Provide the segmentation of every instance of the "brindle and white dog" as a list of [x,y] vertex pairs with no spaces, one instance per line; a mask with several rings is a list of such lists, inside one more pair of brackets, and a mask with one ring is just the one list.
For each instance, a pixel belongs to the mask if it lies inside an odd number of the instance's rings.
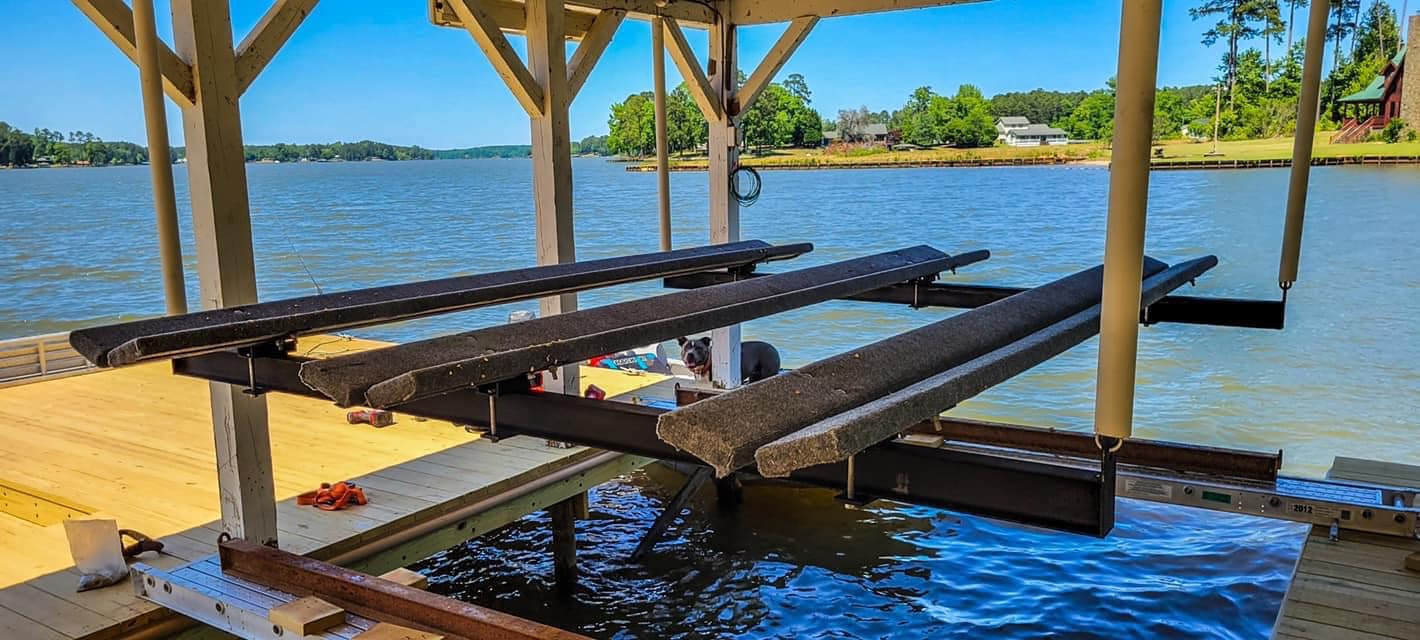
[[[769,343],[757,341],[746,341],[741,344],[741,383],[749,383],[764,379],[778,374],[781,366],[780,356],[776,348]],[[680,336],[677,341],[681,348],[681,357],[686,366],[700,379],[711,379],[713,361],[710,336],[693,340]]]

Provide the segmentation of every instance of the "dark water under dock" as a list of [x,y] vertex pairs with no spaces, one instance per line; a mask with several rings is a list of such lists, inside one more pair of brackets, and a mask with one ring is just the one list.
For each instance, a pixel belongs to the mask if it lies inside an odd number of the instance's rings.
[[[547,597],[546,529],[534,518],[440,559],[439,589],[597,635],[651,636],[998,637],[1266,637],[1301,540],[1298,526],[1124,501],[1116,533],[1104,541],[1055,534],[932,510],[884,504],[847,512],[824,492],[752,487],[738,516],[715,513],[708,493],[641,568],[623,560],[673,489],[657,471],[596,491],[593,520],[581,528],[587,581],[574,604]],[[1317,476],[1337,454],[1403,462],[1420,459],[1414,414],[1420,394],[1420,272],[1420,166],[1316,168],[1302,269],[1283,333],[1160,325],[1141,332],[1137,433],[1142,437],[1285,451],[1287,473]],[[267,299],[315,292],[306,269],[326,291],[530,264],[534,255],[528,162],[506,160],[249,166],[261,293]],[[989,247],[994,258],[949,277],[976,283],[1034,285],[1094,264],[1102,253],[1107,171],[1086,167],[777,172],[766,175],[763,198],[743,213],[744,237],[780,242],[812,240],[819,249],[796,263],[813,264],[925,242],[950,252]],[[145,168],[0,171],[0,338],[43,333],[162,311]],[[1188,294],[1273,297],[1287,170],[1183,171],[1155,175],[1148,251],[1165,261],[1215,253],[1222,263]],[[577,160],[578,255],[585,258],[646,251],[656,247],[654,179],[599,160]],[[787,366],[799,365],[952,313],[837,302],[748,324],[745,336],[779,344]],[[1095,340],[961,407],[958,414],[1083,430],[1090,426]],[[673,175],[677,246],[696,244],[708,237],[704,174]],[[371,338],[405,340],[504,321],[521,304],[364,331]],[[586,306],[656,293],[653,283],[585,294]],[[195,265],[185,211],[187,262]]]

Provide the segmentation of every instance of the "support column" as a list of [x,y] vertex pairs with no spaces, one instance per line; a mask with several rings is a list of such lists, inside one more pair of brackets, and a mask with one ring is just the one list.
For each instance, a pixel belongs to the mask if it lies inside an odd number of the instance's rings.
[[[737,119],[731,115],[731,106],[737,86],[735,25],[724,22],[723,18],[709,29],[709,79],[714,99],[719,102],[721,117],[710,120],[708,141],[709,209],[712,244],[740,241],[739,203],[731,194],[730,176],[738,166],[738,134]],[[732,389],[740,385],[740,350],[741,334],[739,324],[712,331],[713,383],[716,388]],[[729,2],[717,2],[720,17],[729,16]]]
[[157,34],[152,0],[134,0],[133,7],[136,53],[140,76],[140,83],[146,121],[148,148],[148,158],[151,174],[166,311],[169,316],[188,313],[171,157],[159,54],[162,48]]
[[[567,263],[576,261],[573,221],[573,193],[569,115],[570,95],[568,91],[565,43],[564,8],[562,0],[529,0],[526,5],[528,60],[528,70],[542,90],[541,115],[531,116],[533,171],[537,260],[539,265]],[[544,379],[546,389],[580,395],[578,366],[562,367],[557,380]],[[578,297],[573,293],[541,299],[540,306],[542,317],[576,311]]]
[[660,251],[668,251],[672,250],[671,230],[670,193],[666,99],[665,41],[664,21],[658,16],[652,19],[653,51],[654,101],[657,175],[660,231]]
[[577,502],[574,496],[554,504],[548,510],[551,520],[555,583],[558,592],[563,595],[571,595],[575,590],[577,581],[576,530]]
[[[183,109],[189,185],[196,242],[202,308],[210,309],[257,302],[257,292],[230,17],[228,3],[205,0],[172,0],[175,43],[178,54],[192,66],[196,97],[194,105]],[[216,447],[223,530],[235,537],[275,546],[277,529],[266,399],[247,395],[240,388],[211,382],[210,390]]]
[[1104,262],[1101,323],[1095,411],[1095,431],[1098,435],[1121,439],[1131,436],[1146,218],[1148,201],[1150,154],[1160,32],[1161,0],[1123,0],[1117,77],[1115,126],[1110,175],[1107,232]]
[[1284,231],[1278,278],[1279,284],[1286,291],[1297,279],[1314,139],[1319,109],[1319,90],[1330,4],[1328,0],[1313,0],[1310,11],[1299,100]]

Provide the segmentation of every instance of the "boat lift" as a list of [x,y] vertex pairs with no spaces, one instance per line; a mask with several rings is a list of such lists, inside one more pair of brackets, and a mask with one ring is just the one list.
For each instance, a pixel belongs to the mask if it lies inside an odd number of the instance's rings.
[[[808,252],[809,246],[741,243],[735,185],[741,116],[822,17],[954,4],[970,0],[429,0],[431,22],[468,31],[530,117],[538,268],[257,304],[238,100],[315,6],[317,0],[278,0],[246,38],[234,44],[227,2],[174,0],[174,51],[156,36],[150,0],[72,0],[141,70],[151,142],[166,146],[163,93],[183,111],[203,312],[73,332],[73,346],[100,367],[171,358],[174,373],[210,380],[225,528],[231,535],[216,569],[222,588],[203,588],[200,580],[139,569],[144,597],[250,638],[280,637],[282,630],[245,626],[247,618],[227,616],[238,601],[260,610],[305,591],[336,599],[353,611],[346,637],[377,619],[409,620],[409,612],[444,608],[456,614],[423,628],[463,638],[464,622],[500,620],[507,628],[480,630],[509,637],[572,637],[470,605],[408,593],[322,563],[262,550],[276,541],[263,393],[280,392],[394,408],[403,413],[485,426],[493,439],[524,434],[696,465],[712,462],[723,473],[759,466],[791,481],[836,488],[849,503],[888,498],[1100,537],[1111,531],[1117,496],[1193,506],[1412,538],[1420,534],[1415,490],[1281,477],[1281,455],[1132,439],[1135,349],[1139,324],[1176,323],[1282,329],[1287,292],[1297,279],[1328,2],[1312,0],[1279,276],[1280,300],[1244,300],[1170,295],[1217,262],[1208,256],[1167,266],[1144,257],[1150,142],[1161,11],[1160,0],[1123,2],[1105,256],[1101,266],[1041,287],[1024,289],[936,283],[934,275],[985,258],[984,253],[947,254],[925,246],[786,273],[760,274],[755,265]],[[709,125],[710,247],[586,263],[576,262],[567,110],[624,18],[650,19],[658,42],[672,58]],[[824,380],[791,375],[737,390],[739,322],[832,299],[967,308],[957,317],[804,367]],[[686,391],[675,407],[592,400],[557,392],[575,388],[575,367],[541,392],[524,375],[680,333],[713,329],[718,391]],[[1101,337],[1094,435],[946,419],[940,412],[1098,333]],[[319,361],[292,354],[292,337],[539,297],[544,317],[513,331],[498,327]],[[687,291],[577,313],[574,291],[651,278]],[[170,183],[154,167],[169,312],[181,311],[181,261],[172,251],[176,228]],[[736,27],[777,22],[790,26],[742,86],[737,81]],[[825,391],[796,402],[775,421],[755,425],[722,454],[694,454],[720,430],[807,390]],[[920,357],[886,384],[853,385],[843,362],[856,358],[882,364],[891,354],[916,351]],[[706,29],[710,47],[702,65],[681,27]],[[662,225],[669,225],[666,153],[659,153]],[[504,32],[527,35],[526,62],[512,49]],[[964,345],[939,353],[923,344],[952,344],[958,334]],[[569,60],[566,39],[582,41]]]

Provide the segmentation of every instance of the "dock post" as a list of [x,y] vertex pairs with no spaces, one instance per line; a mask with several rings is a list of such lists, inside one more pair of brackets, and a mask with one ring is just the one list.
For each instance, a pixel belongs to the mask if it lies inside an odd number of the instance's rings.
[[188,312],[178,221],[162,74],[159,64],[160,41],[157,34],[152,0],[133,0],[133,8],[136,54],[140,75],[140,83],[146,121],[148,148],[148,160],[151,175],[166,311],[167,315],[180,315]]
[[[709,207],[711,242],[716,244],[740,241],[740,218],[739,203],[732,193],[732,177],[738,166],[738,121],[731,108],[735,98],[737,79],[735,24],[728,22],[730,13],[729,1],[717,0],[716,5],[720,18],[709,28],[709,83],[718,106],[718,118],[709,115],[708,155]],[[741,333],[739,324],[712,331],[712,382],[716,388],[731,389],[741,385]]]
[[1312,0],[1309,18],[1293,152],[1278,280],[1285,293],[1297,279],[1316,123],[1318,118],[1321,71],[1324,56],[1325,38],[1330,7],[1329,0]]
[[1108,215],[1101,305],[1102,309],[1095,410],[1095,434],[1120,440],[1131,436],[1136,366],[1138,329],[1150,169],[1150,156],[1162,6],[1161,0],[1123,0],[1116,91],[1117,99],[1108,206]]
[[573,496],[550,506],[548,510],[551,519],[552,537],[552,548],[554,559],[554,574],[556,589],[560,595],[569,595],[574,592],[577,584],[576,525],[578,506],[577,498]]
[[[172,0],[174,39],[178,55],[194,68],[195,103],[182,109],[202,308],[208,309],[256,303],[257,293],[245,164],[242,142],[238,84],[228,1]],[[277,543],[276,508],[265,398],[247,394],[240,387],[210,382],[223,530],[231,536],[269,545]]]
[[[534,197],[536,226],[537,262],[541,265],[567,263],[576,261],[573,216],[573,179],[571,161],[568,77],[565,44],[565,13],[563,0],[531,0],[526,4],[528,65],[527,70],[541,90],[540,113],[531,113]],[[544,379],[547,390],[580,395],[578,366],[561,367],[556,379]],[[578,306],[577,294],[565,294],[541,299],[540,304],[542,317],[575,311]]]
[[668,129],[666,97],[664,22],[658,15],[652,19],[654,96],[656,151],[659,216],[660,248],[663,252],[672,250],[670,199]]

